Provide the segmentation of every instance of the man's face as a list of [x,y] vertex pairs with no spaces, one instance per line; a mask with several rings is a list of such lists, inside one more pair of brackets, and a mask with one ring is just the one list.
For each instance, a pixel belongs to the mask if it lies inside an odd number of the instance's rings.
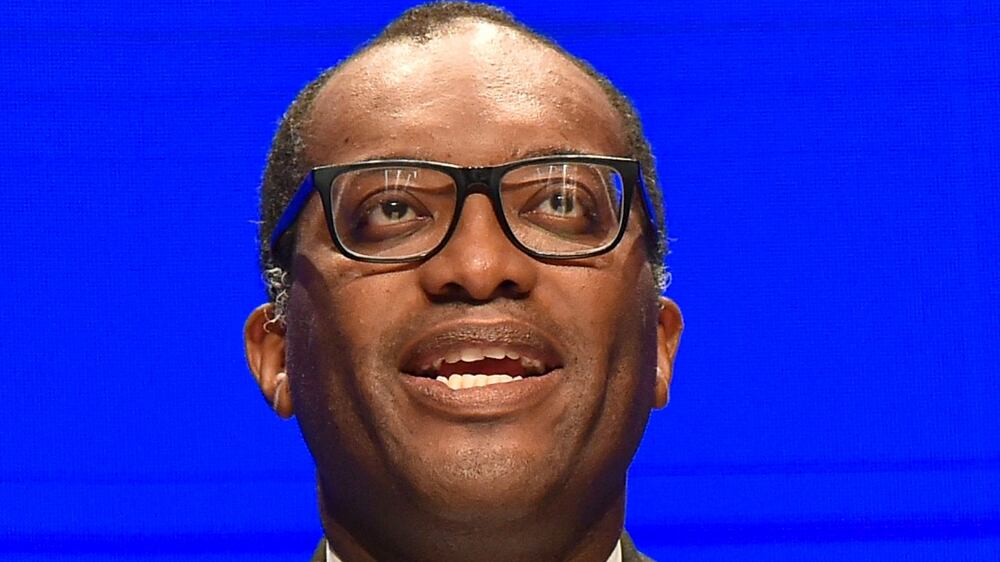
[[[597,513],[621,499],[625,472],[640,438],[654,398],[657,331],[657,293],[639,225],[644,217],[636,204],[625,237],[614,251],[595,258],[545,263],[523,254],[504,236],[485,195],[471,195],[455,232],[443,251],[419,264],[387,265],[351,261],[333,247],[318,198],[314,197],[299,219],[285,344],[294,411],[317,465],[325,505],[369,526],[373,515],[398,514],[400,526],[413,517],[490,522],[550,518],[562,513]],[[310,160],[317,164],[347,163],[380,158],[414,158],[474,166],[494,165],[536,154],[575,152],[599,155],[629,155],[622,122],[597,84],[562,56],[504,28],[471,22],[422,44],[402,42],[376,48],[347,64],[318,94],[306,136]],[[544,372],[521,380],[456,391],[426,375],[426,368],[447,373],[520,373],[527,363],[529,373]]]

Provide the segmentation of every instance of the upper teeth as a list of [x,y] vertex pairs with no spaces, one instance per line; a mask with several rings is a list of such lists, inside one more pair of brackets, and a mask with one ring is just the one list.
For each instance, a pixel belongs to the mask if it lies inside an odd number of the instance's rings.
[[498,359],[508,358],[513,359],[518,359],[520,355],[512,351],[505,350],[499,347],[468,347],[460,349],[452,350],[436,362],[436,366],[440,366],[441,362],[452,363],[456,363],[460,361],[471,362],[482,360],[487,358]]
[[445,364],[453,364],[461,362],[474,362],[486,359],[506,359],[519,360],[522,365],[528,371],[540,373],[545,369],[542,361],[522,356],[516,352],[498,347],[486,346],[484,347],[467,347],[450,351],[434,362],[432,366],[435,371]]

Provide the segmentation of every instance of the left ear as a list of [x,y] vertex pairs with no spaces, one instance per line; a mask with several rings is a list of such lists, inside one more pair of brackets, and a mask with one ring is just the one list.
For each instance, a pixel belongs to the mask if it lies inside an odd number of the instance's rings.
[[669,402],[670,385],[672,380],[674,362],[683,328],[683,319],[679,308],[671,299],[661,296],[659,300],[659,311],[657,331],[657,344],[658,354],[654,404],[657,409],[665,407]]

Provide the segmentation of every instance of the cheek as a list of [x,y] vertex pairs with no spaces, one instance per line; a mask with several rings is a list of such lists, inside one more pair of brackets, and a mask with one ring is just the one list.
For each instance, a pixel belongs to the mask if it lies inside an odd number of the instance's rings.
[[570,267],[561,271],[562,282],[554,299],[565,316],[563,324],[575,327],[574,345],[581,368],[599,374],[588,383],[593,393],[604,392],[608,401],[616,399],[646,401],[645,395],[651,396],[655,378],[656,342],[656,291],[651,268],[646,259],[645,244],[643,238],[630,232],[615,251],[597,258],[586,267]]
[[399,275],[386,274],[372,275],[371,266],[350,260],[331,251],[323,251],[321,256],[315,252],[299,254],[294,265],[295,279],[289,301],[289,317],[292,345],[302,341],[312,354],[325,362],[348,366],[370,361],[370,356],[381,348],[378,341],[406,315],[406,307],[403,303],[406,294],[395,280]]
[[353,383],[349,374],[356,371],[361,356],[358,352],[365,344],[365,336],[371,333],[365,326],[372,314],[363,308],[369,300],[345,298],[344,286],[357,277],[349,267],[339,267],[337,256],[320,248],[318,251],[303,251],[296,256],[292,268],[294,279],[289,298],[287,316],[287,341],[289,373],[295,389],[296,407],[308,406],[310,410],[327,406],[343,407],[342,400],[351,393],[344,392],[344,387]]
[[338,308],[331,296],[326,279],[300,267],[297,271],[288,302],[286,341],[288,371],[291,379],[295,409],[301,423],[308,424],[314,413],[319,414],[328,408],[338,411],[344,411],[343,397],[348,395],[343,388],[349,379],[345,376],[353,362],[353,347],[348,332],[344,331],[342,325],[329,321],[338,315]]
[[555,265],[549,270],[553,279],[559,280],[552,284],[555,288],[554,301],[560,303],[554,307],[592,335],[589,341],[596,345],[605,345],[622,341],[635,341],[640,331],[655,330],[655,324],[650,324],[646,309],[655,305],[657,294],[651,268],[646,258],[645,243],[637,228],[630,227],[619,246],[612,252],[592,258],[585,263],[570,265]]
[[304,392],[322,391],[328,404],[350,409],[365,417],[373,410],[390,407],[387,403],[392,399],[393,378],[398,376],[400,340],[423,304],[421,291],[412,266],[377,266],[348,259],[330,248],[310,246],[301,248],[294,264],[295,280],[289,304],[289,354],[289,361],[302,368],[297,374],[303,375]]
[[644,251],[631,252],[628,239],[625,245],[598,262],[591,262],[588,267],[571,267],[551,272],[559,276],[558,292],[551,295],[557,303],[552,309],[561,311],[557,322],[566,327],[567,341],[574,354],[570,373],[573,377],[571,407],[559,429],[565,440],[574,442],[581,475],[598,473],[607,478],[619,477],[637,448],[653,405],[655,385],[656,291]]
[[397,376],[392,346],[385,343],[405,319],[407,307],[401,303],[408,293],[394,286],[400,274],[365,276],[365,271],[337,256],[303,252],[298,255],[294,266],[295,278],[289,300],[287,339],[287,359],[296,415],[318,465],[355,473],[354,464],[365,467],[364,473],[378,474],[376,447],[369,440],[379,423],[392,417],[396,398],[391,389],[392,377]]

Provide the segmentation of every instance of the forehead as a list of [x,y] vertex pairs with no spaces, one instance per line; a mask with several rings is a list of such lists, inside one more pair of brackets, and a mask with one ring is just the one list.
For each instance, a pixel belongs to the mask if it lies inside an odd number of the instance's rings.
[[595,154],[624,155],[629,151],[620,117],[597,82],[562,55],[516,31],[489,23],[466,19],[422,42],[400,40],[373,48],[345,64],[326,84],[316,99],[306,133],[310,156],[317,164],[341,163],[388,156],[423,158],[471,166],[495,164],[538,152],[566,150]]

